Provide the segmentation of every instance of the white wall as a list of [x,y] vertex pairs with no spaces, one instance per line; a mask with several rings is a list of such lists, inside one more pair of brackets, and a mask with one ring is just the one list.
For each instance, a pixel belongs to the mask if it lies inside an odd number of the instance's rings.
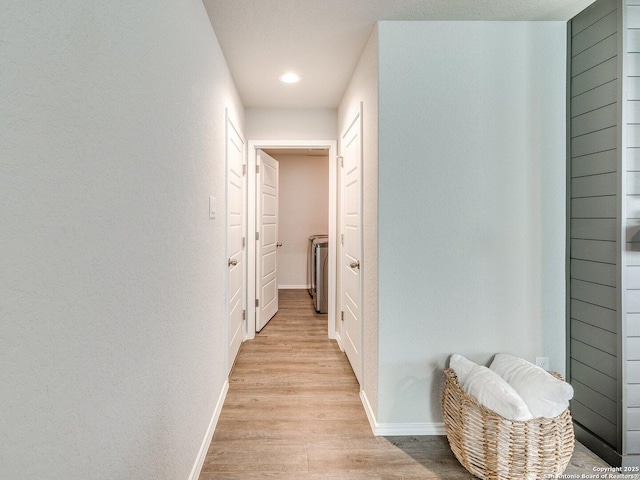
[[111,479],[186,479],[190,474],[225,381],[225,215],[208,220],[208,194],[217,194],[220,212],[224,212],[224,108],[229,107],[238,125],[242,126],[242,107],[201,0],[155,1],[63,2],[27,2],[12,0],[4,2],[0,19],[0,112],[0,216],[0,288],[2,292],[0,350],[2,387],[0,391],[0,478]]
[[361,388],[371,407],[373,415],[377,411],[378,393],[378,219],[378,37],[377,25],[373,30],[361,56],[340,104],[338,113],[340,134],[345,131],[350,120],[363,102],[363,166],[362,170],[363,198],[362,220],[363,224],[363,247],[361,272],[363,279],[363,376]]
[[328,109],[287,109],[265,108],[248,108],[245,112],[246,125],[245,130],[247,140],[332,140],[337,139],[337,119],[336,110]]
[[329,202],[329,156],[287,155],[273,155],[279,161],[279,227],[278,238],[282,246],[278,251],[278,288],[308,288],[307,271],[308,237],[315,234],[328,234]]
[[[441,422],[441,371],[450,353],[459,352],[478,362],[487,362],[495,352],[509,352],[534,360],[536,356],[551,356],[551,367],[563,370],[565,350],[564,321],[564,275],[565,61],[565,23],[465,22],[381,22],[379,26],[379,339],[379,391],[378,420],[384,423],[423,423],[426,427]],[[543,333],[551,329],[556,333],[552,338]]]

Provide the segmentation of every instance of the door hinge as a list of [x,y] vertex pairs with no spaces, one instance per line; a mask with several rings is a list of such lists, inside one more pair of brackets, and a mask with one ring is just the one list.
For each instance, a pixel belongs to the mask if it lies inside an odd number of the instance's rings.
[[338,158],[340,161],[341,168],[342,167],[344,167],[344,160],[343,156],[338,156]]
[[259,232],[256,232],[255,235],[255,239],[256,241],[260,239],[259,234]]
[[242,248],[245,248],[246,244],[246,237],[243,237],[242,240]]
[[256,173],[259,173],[259,165],[256,165]]
[[341,234],[341,244],[344,245],[344,234]]
[[341,311],[341,321],[344,321],[344,311]]
[[256,298],[255,305],[257,309],[259,306],[259,299]]
[[247,165],[245,164],[243,164],[243,176],[245,176],[247,172]]
[[246,310],[242,310],[242,320],[246,320]]

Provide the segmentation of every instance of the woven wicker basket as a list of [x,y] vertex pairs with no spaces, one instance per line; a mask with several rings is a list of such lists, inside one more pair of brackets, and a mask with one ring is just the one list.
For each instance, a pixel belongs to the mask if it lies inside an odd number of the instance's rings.
[[[446,378],[443,397],[443,412],[448,440],[452,450],[459,461],[469,472],[485,480],[507,480],[552,478],[563,473],[571,458],[574,447],[574,433],[571,415],[568,409],[555,418],[538,418],[527,421],[516,421],[508,420],[478,403],[459,386],[455,371],[449,368],[444,370]],[[553,374],[561,379],[561,375]]]

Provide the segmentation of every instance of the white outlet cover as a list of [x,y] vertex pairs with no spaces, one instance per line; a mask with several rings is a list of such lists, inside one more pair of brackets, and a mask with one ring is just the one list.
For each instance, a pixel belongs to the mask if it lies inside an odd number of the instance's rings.
[[536,365],[548,371],[549,369],[549,357],[536,357]]
[[211,219],[215,219],[216,217],[216,209],[215,204],[216,200],[215,197],[210,195],[209,198],[209,218]]

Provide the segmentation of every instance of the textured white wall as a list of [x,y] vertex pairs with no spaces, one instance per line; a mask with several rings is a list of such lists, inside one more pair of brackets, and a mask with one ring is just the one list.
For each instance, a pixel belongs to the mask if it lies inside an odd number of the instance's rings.
[[[566,44],[564,23],[466,22],[381,22],[379,26],[379,303],[379,421],[391,423],[441,423],[441,371],[449,354],[457,352],[484,363],[496,352],[510,352],[533,360],[541,354],[551,357],[552,367],[562,370],[564,359],[564,266],[565,66]],[[557,335],[551,339],[543,332],[552,327]]]
[[378,47],[378,30],[375,26],[361,56],[340,104],[338,113],[340,133],[344,132],[349,121],[358,110],[363,101],[363,166],[362,170],[363,188],[363,253],[362,266],[364,303],[363,308],[363,347],[364,373],[361,387],[364,391],[375,415],[377,411],[378,385],[378,220]]
[[[201,1],[24,2],[4,1],[0,18],[0,206],[0,289],[2,293],[0,341],[0,478],[104,479],[186,479],[191,471],[226,378],[224,314],[225,309],[224,128],[225,106],[242,127],[242,107]],[[211,192],[218,198],[218,220],[208,220],[208,196]]]
[[280,182],[279,187],[279,242],[284,245],[278,250],[278,283],[280,287],[307,287],[307,270],[308,236],[316,234],[328,234],[329,196],[329,156],[273,155],[279,163]]
[[332,140],[337,139],[338,135],[336,110],[328,109],[288,109],[266,108],[247,108],[245,112],[245,131],[247,140]]

